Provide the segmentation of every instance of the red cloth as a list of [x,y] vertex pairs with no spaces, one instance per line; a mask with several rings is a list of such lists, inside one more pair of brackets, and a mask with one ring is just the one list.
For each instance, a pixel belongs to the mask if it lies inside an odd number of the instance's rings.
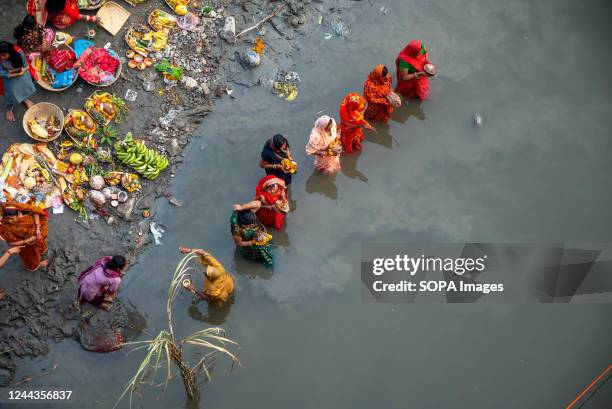
[[26,8],[28,14],[34,16],[38,24],[44,27],[47,21],[47,13],[45,8],[46,0],[27,0]]
[[[287,191],[286,186],[283,180],[274,175],[269,175],[261,178],[256,188],[256,199],[262,201],[262,205],[271,206],[275,206],[273,210],[261,207],[257,212],[257,219],[262,223],[266,225],[273,226],[276,230],[280,230],[284,224],[285,216],[284,212],[276,208],[276,203],[280,201],[283,205],[288,204],[286,193]],[[275,183],[278,187],[277,192],[273,194],[264,189],[272,183]]]
[[375,121],[388,122],[391,118],[394,108],[387,97],[392,91],[392,80],[390,75],[382,76],[385,66],[379,64],[369,75],[368,79],[364,82],[364,96],[367,101],[367,108],[363,116],[369,120]]
[[76,61],[76,55],[72,50],[68,49],[56,49],[49,52],[45,55],[45,59],[52,69],[59,73],[63,72],[67,70],[71,69]]
[[[18,46],[17,45],[13,45],[15,51],[22,54],[25,59],[27,64],[28,64],[28,68],[33,80],[36,81],[39,79],[38,74],[35,69],[32,65],[28,57],[24,54],[22,49]],[[0,96],[4,96],[4,85],[3,80],[4,79],[0,78]]]
[[344,152],[350,153],[361,148],[361,143],[363,139],[363,126],[371,128],[371,125],[364,119],[363,114],[366,107],[366,99],[357,93],[349,93],[344,99],[340,106],[340,137]]
[[395,62],[397,70],[397,91],[405,97],[408,98],[412,98],[416,97],[420,99],[424,99],[427,97],[429,90],[429,80],[427,76],[421,77],[417,79],[407,80],[401,80],[400,75],[399,63],[402,61],[409,63],[413,68],[419,72],[422,72],[425,64],[430,63],[428,59],[428,53],[422,54],[421,53],[422,42],[418,40],[412,40],[399,54]]
[[93,83],[99,83],[102,74],[106,73],[114,75],[120,62],[109,54],[107,50],[103,48],[90,47],[84,51],[80,58],[81,66],[79,69],[79,75],[86,80]]
[[78,8],[77,0],[66,0],[66,4],[64,8],[61,12],[54,14],[48,13],[48,19],[50,23],[59,29],[65,29],[73,24],[80,19],[81,14]]

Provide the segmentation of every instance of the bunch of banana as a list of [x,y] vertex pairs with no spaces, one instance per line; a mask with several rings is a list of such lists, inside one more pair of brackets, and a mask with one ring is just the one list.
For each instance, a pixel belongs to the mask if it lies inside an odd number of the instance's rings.
[[137,142],[132,139],[131,134],[128,134],[124,140],[116,142],[114,146],[117,158],[124,164],[129,166],[144,177],[148,179],[154,179],[168,166],[169,162],[167,158],[154,150],[147,148],[143,141]]

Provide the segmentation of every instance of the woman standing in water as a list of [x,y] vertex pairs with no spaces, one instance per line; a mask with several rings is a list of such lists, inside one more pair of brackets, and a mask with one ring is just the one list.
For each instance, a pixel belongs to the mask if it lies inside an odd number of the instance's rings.
[[286,214],[290,211],[287,195],[287,189],[283,180],[273,175],[269,175],[261,178],[256,188],[256,193],[253,201],[242,205],[236,204],[233,209],[240,211],[245,210],[251,210],[256,213],[257,220],[265,225],[270,226],[279,231],[283,226]]
[[311,132],[309,140],[306,146],[306,154],[315,156],[314,165],[316,169],[323,173],[330,174],[336,173],[340,168],[340,164],[339,155],[342,150],[342,146],[338,137],[336,121],[331,117],[324,115],[317,119]]
[[401,104],[401,100],[399,96],[392,91],[392,79],[386,66],[382,65],[378,65],[369,75],[364,84],[364,96],[367,102],[367,108],[364,114],[365,118],[372,121],[387,122],[391,119],[394,109]]
[[277,134],[267,140],[262,151],[261,156],[260,167],[264,169],[267,175],[273,175],[279,177],[285,182],[286,186],[290,186],[292,179],[292,174],[296,172],[297,168],[292,157],[290,146],[288,141],[283,135]]
[[340,129],[341,139],[343,150],[348,153],[361,149],[361,143],[364,137],[363,132],[364,127],[374,131],[374,128],[365,120],[363,115],[366,108],[366,100],[360,95],[356,93],[349,93],[340,104],[340,120],[341,118]]
[[429,81],[428,77],[435,75],[435,67],[430,63],[425,45],[418,40],[412,40],[399,54],[396,60],[397,76],[397,91],[406,98],[417,98],[422,100],[427,97],[429,90]]
[[29,108],[34,104],[29,98],[36,90],[32,75],[36,75],[31,66],[29,65],[23,52],[19,47],[3,40],[0,44],[0,81],[0,95],[4,95],[6,110],[6,117],[9,122],[15,122],[15,118],[13,110],[14,105],[18,103],[23,103]]
[[181,246],[178,250],[183,254],[193,253],[199,256],[199,260],[204,269],[204,287],[202,292],[195,289],[192,284],[189,286],[185,286],[185,288],[202,298],[218,306],[220,306],[227,302],[234,290],[234,279],[225,269],[217,259],[209,253],[201,249],[193,249]]
[[45,268],[50,261],[41,259],[47,251],[48,218],[46,210],[40,209],[39,207],[15,202],[6,202],[0,206],[1,211],[0,228],[0,233],[1,239],[5,241],[12,247],[24,247],[18,252],[26,269],[30,271],[35,271],[40,268]]
[[272,237],[267,233],[265,228],[262,224],[258,222],[254,212],[255,209],[241,210],[235,208],[240,206],[234,206],[235,209],[230,220],[232,237],[242,256],[251,260],[263,263],[269,266],[273,266],[274,262],[274,258],[272,252],[272,246],[270,243]]

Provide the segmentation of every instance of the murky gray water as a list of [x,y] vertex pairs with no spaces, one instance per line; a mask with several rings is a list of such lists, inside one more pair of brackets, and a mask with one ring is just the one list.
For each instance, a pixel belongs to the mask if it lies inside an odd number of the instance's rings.
[[[357,6],[350,39],[323,40],[323,30],[310,36],[295,67],[302,79],[299,97],[294,103],[283,102],[260,88],[236,92],[237,100],[225,99],[200,130],[202,138],[193,142],[172,190],[185,204],[181,209],[162,203],[156,218],[169,228],[162,247],[149,247],[139,264],[130,270],[121,295],[146,316],[149,332],[154,334],[165,325],[165,294],[169,278],[178,259],[178,244],[211,250],[238,278],[235,302],[224,310],[209,313],[204,302],[192,307],[190,295],[175,302],[175,331],[186,334],[211,324],[225,326],[230,337],[240,342],[242,367],[232,372],[224,362],[215,367],[213,382],[202,386],[203,407],[222,409],[252,407],[333,408],[551,408],[564,407],[609,364],[612,354],[611,305],[375,305],[362,303],[359,273],[360,243],[372,241],[611,241],[612,167],[610,135],[612,106],[610,2],[595,0],[586,4],[563,1],[418,1],[392,0]],[[364,78],[378,62],[392,63],[398,50],[413,37],[424,38],[441,74],[432,82],[431,100],[401,108],[390,125],[369,138],[362,153],[343,159],[343,172],[333,180],[312,173],[312,162],[302,150],[318,111],[337,116],[338,102],[349,90],[361,91]],[[289,138],[302,169],[291,187],[295,210],[289,217],[286,230],[276,235],[278,264],[272,272],[235,256],[228,223],[232,203],[249,200],[262,173],[257,164],[264,139],[279,131]],[[101,409],[110,407],[142,358],[142,352],[99,355],[84,352],[72,341],[58,345],[46,359],[20,370],[21,375],[59,363],[53,374],[33,380],[31,386],[69,386],[77,395],[91,397]],[[183,407],[183,384],[177,379],[159,399],[160,391],[146,388],[143,408]],[[600,408],[612,400],[609,386],[584,407]],[[483,115],[483,126],[475,129],[470,123],[476,110]],[[388,16],[377,12],[382,5],[389,7]]]

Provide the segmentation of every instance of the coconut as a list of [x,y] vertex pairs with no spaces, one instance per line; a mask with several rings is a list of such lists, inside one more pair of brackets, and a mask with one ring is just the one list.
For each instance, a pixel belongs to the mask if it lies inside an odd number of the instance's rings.
[[95,190],[100,190],[105,187],[105,183],[103,177],[99,175],[92,175],[90,178],[89,183],[91,187]]
[[93,190],[89,192],[90,196],[90,200],[97,206],[101,206],[105,204],[106,203],[106,199],[103,193],[97,190]]

